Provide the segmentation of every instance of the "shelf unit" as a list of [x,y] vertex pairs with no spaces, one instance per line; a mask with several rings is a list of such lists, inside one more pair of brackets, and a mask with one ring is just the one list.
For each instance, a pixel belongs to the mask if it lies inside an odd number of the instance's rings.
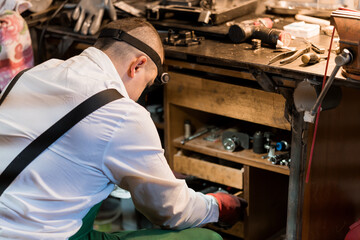
[[290,174],[289,167],[287,166],[275,165],[270,162],[265,158],[262,157],[267,155],[265,154],[258,154],[253,152],[252,149],[244,149],[240,151],[231,152],[224,150],[224,148],[220,141],[212,142],[207,141],[200,137],[192,140],[184,144],[185,145],[181,144],[181,140],[183,140],[183,137],[180,137],[173,140],[173,146],[180,149],[184,149],[204,154],[215,157],[234,162],[239,163],[253,167],[261,168],[266,170],[283,174],[288,175]]
[[[205,135],[182,144],[181,141],[184,137],[184,121],[189,119],[194,129],[198,131],[205,126],[213,125],[222,127],[226,125],[236,124],[244,129],[253,128],[276,130],[291,137],[290,125],[284,116],[285,100],[280,94],[263,91],[249,73],[242,71],[231,70],[219,67],[211,67],[197,63],[191,64],[187,62],[169,59],[166,63],[171,80],[165,87],[165,100],[164,104],[165,122],[165,139],[166,155],[173,170],[209,181],[241,190],[249,205],[243,221],[239,221],[234,227],[225,232],[244,239],[266,239],[284,229],[286,224],[288,181],[290,172],[287,166],[274,165],[262,157],[267,154],[257,154],[250,149],[232,152],[226,151],[223,147],[221,141],[210,141],[204,140]],[[220,233],[225,230],[216,228]],[[207,157],[214,160],[207,160]]]

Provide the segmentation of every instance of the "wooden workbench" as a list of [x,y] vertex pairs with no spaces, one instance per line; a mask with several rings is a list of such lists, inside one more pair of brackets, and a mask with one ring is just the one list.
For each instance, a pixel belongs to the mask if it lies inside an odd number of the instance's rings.
[[[360,147],[360,111],[357,110],[360,81],[345,78],[338,72],[334,85],[340,86],[343,96],[338,108],[321,112],[310,182],[305,185],[304,178],[313,131],[313,124],[304,123],[302,114],[295,111],[293,104],[293,92],[298,83],[305,80],[321,85],[325,69],[326,60],[314,65],[304,66],[299,58],[292,63],[282,66],[277,62],[268,66],[268,61],[277,54],[273,49],[264,47],[254,51],[248,43],[234,44],[226,40],[206,40],[198,45],[188,47],[174,46],[165,46],[166,64],[172,78],[165,90],[165,116],[166,148],[170,164],[176,170],[188,174],[193,174],[207,180],[229,185],[242,187],[243,195],[249,202],[247,217],[242,224],[240,236],[246,239],[262,239],[279,230],[285,217],[287,239],[343,239],[350,224],[360,217],[360,183],[359,179],[360,163],[356,157],[357,153],[356,149]],[[288,130],[292,139],[291,152],[292,164],[290,170],[283,166],[271,166],[247,149],[237,153],[228,153],[215,144],[210,144],[201,140],[183,145],[179,142],[183,137],[183,123],[184,119],[189,119],[198,127],[216,121],[222,122],[235,119],[242,123],[252,123],[277,129]],[[200,162],[183,152],[198,153],[244,164],[244,173],[233,172],[225,167]],[[285,204],[283,188],[288,186],[283,184],[284,179],[282,174],[289,175],[289,187],[287,191],[287,217],[283,215],[283,209],[275,203]],[[330,37],[322,35],[311,39],[315,44],[325,47],[329,46]],[[306,46],[305,41],[295,39],[290,46],[301,48]],[[331,53],[328,77],[335,66],[334,60],[335,54]],[[234,179],[244,177],[240,183]]]

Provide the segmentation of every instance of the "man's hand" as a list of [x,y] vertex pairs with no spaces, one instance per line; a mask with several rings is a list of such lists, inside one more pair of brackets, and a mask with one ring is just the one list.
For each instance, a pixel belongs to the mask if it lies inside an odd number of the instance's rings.
[[81,34],[85,35],[89,34],[93,35],[99,30],[105,9],[109,10],[109,15],[112,20],[116,20],[116,12],[112,2],[112,0],[80,0],[72,15],[73,19],[77,21],[75,26],[74,31],[78,33],[81,28]]
[[217,201],[219,206],[219,224],[222,225],[232,226],[233,225],[238,221],[242,219],[245,210],[248,205],[248,203],[243,199],[239,197],[229,194],[221,192],[217,192],[219,193],[209,193],[208,195],[214,196]]

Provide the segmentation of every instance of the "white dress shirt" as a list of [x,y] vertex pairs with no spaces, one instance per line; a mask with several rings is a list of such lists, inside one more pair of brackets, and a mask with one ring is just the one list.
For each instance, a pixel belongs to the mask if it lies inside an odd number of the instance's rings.
[[29,144],[38,136],[81,102],[98,92],[110,88],[117,89],[124,97],[106,105],[88,116],[67,132],[24,169],[0,197],[0,239],[66,239],[76,233],[81,226],[83,218],[92,206],[105,199],[111,192],[116,184],[129,191],[138,210],[154,223],[167,228],[178,229],[193,227],[218,220],[218,206],[214,198],[189,189],[184,181],[175,178],[165,158],[156,128],[147,110],[129,98],[125,88],[113,64],[106,54],[91,46],[81,54],[65,61],[53,59],[35,67],[23,74],[0,107],[0,173]]

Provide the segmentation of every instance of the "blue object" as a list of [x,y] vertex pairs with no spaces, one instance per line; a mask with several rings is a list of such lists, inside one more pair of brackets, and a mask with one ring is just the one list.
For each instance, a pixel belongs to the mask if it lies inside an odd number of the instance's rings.
[[276,145],[276,150],[278,151],[282,151],[288,149],[288,143],[284,141],[280,141],[282,142],[277,142]]

